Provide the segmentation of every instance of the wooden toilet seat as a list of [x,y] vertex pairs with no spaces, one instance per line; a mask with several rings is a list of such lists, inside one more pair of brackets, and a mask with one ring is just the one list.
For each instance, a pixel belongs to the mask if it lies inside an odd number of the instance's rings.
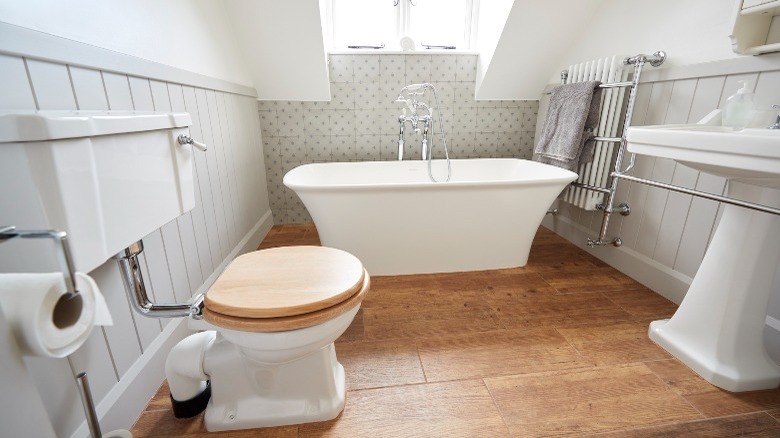
[[347,252],[332,248],[313,246],[292,246],[256,251],[242,255],[233,260],[205,295],[203,313],[204,319],[217,326],[241,331],[268,332],[291,330],[312,326],[334,318],[359,304],[369,288],[369,277],[359,260]]

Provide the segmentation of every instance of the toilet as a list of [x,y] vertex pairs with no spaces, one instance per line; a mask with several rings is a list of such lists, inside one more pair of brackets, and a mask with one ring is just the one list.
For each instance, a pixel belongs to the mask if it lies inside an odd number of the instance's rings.
[[217,431],[276,426],[329,420],[338,416],[345,406],[345,372],[336,357],[334,342],[351,324],[369,287],[370,279],[360,260],[348,253],[337,249],[315,246],[295,246],[259,250],[239,256],[231,262],[205,295],[201,320],[190,319],[190,329],[205,330],[181,340],[170,352],[165,366],[175,415],[180,418],[193,416],[205,409],[204,421],[207,431]]

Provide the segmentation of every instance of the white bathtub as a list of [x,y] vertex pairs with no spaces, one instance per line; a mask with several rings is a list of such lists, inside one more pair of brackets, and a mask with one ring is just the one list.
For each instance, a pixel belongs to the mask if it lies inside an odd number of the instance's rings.
[[[577,177],[575,173],[555,167],[527,160],[513,159],[467,159],[452,161],[452,179],[445,183],[430,182],[426,162],[421,160],[306,164],[293,169],[284,176],[284,184],[296,192],[313,218],[323,245],[345,250],[359,257],[371,275],[388,275],[483,270],[523,266],[527,263],[531,242],[547,210],[563,188]],[[446,175],[446,163],[437,159],[433,164],[434,175],[439,179]]]

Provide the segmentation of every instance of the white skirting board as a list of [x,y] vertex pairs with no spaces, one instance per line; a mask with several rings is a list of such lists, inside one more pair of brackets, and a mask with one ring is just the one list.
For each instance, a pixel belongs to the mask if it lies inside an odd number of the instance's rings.
[[[660,295],[678,304],[682,301],[693,279],[627,247],[588,248],[585,244],[588,237],[592,237],[591,231],[577,224],[573,223],[566,217],[547,215],[543,221],[542,225],[623,273],[629,276]],[[780,362],[780,319],[772,316],[767,316],[764,334],[765,344],[769,346],[770,354],[776,361]]]
[[[102,432],[106,432],[117,429],[129,429],[155,393],[164,379],[164,364],[171,347],[193,332],[188,329],[184,317],[169,321],[161,334],[155,339],[141,357],[135,362],[118,383],[96,406]],[[230,261],[239,255],[256,249],[273,225],[271,210],[268,210],[193,295],[205,292],[216,280]],[[72,434],[71,438],[86,438],[90,436],[86,421]]]

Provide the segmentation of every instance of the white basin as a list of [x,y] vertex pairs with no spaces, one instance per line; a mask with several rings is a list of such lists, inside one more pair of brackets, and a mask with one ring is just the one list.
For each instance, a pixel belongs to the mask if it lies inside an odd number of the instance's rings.
[[[767,353],[763,339],[767,307],[772,290],[773,277],[780,261],[780,216],[724,204],[723,214],[699,269],[681,305],[671,319],[651,322],[649,337],[711,383],[724,389],[735,392],[777,388],[780,384],[780,367]],[[631,152],[672,159],[698,170],[729,178],[727,196],[776,208],[780,208],[780,130],[753,128],[737,130],[720,126],[719,113],[712,113],[706,120],[708,124],[631,127],[627,133],[627,149]]]
[[733,180],[766,187],[780,188],[780,130],[772,130],[764,128],[749,128],[738,130],[729,127],[701,124],[690,124],[686,125],[662,125],[635,127],[629,128],[627,138],[629,152],[673,159],[685,165],[704,172],[724,177]]

